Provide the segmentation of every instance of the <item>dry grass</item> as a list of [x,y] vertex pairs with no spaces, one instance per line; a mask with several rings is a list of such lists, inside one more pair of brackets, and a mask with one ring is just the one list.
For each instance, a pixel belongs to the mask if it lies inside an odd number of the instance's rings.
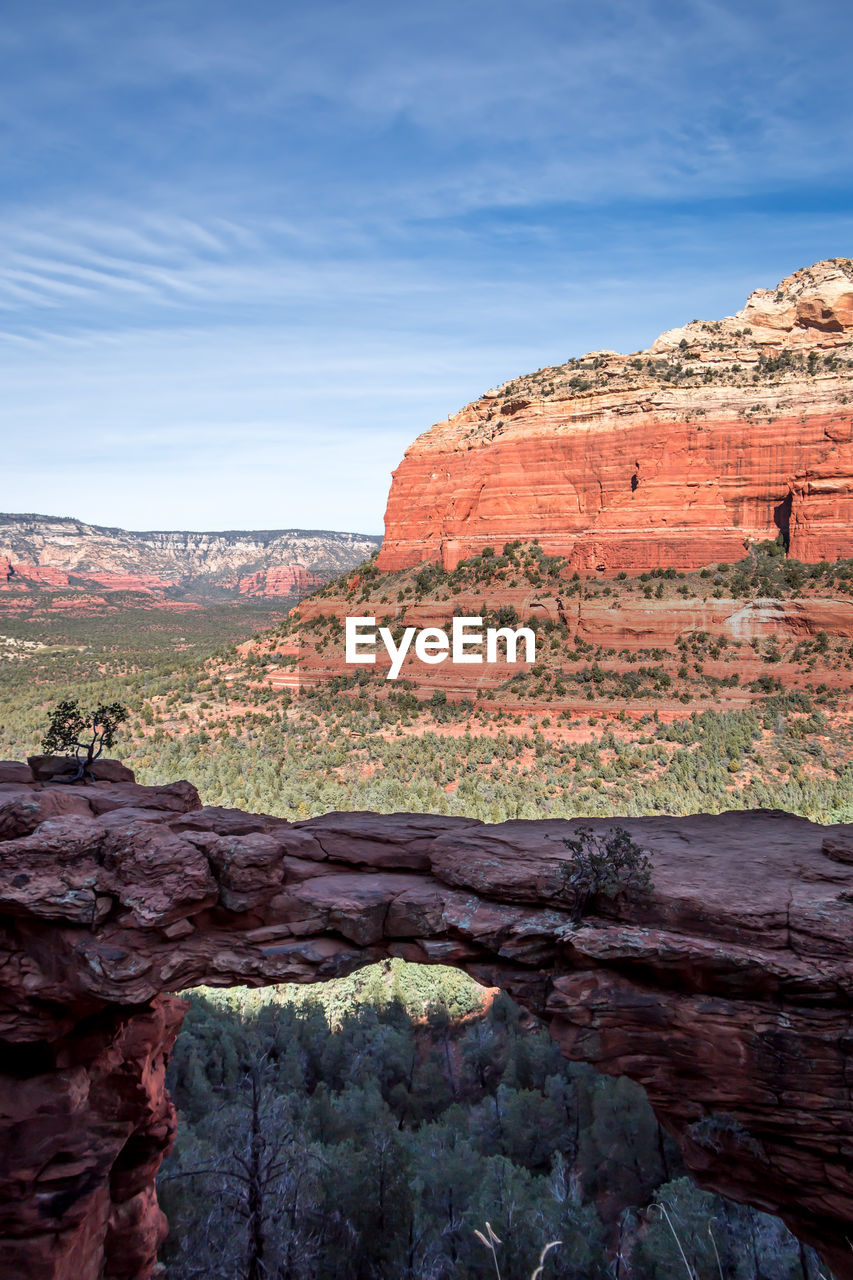
[[[475,1235],[491,1253],[493,1259],[497,1280],[502,1280],[497,1254],[495,1246],[503,1243],[493,1230],[488,1220],[485,1224],[486,1234],[475,1228]],[[545,1258],[551,1250],[561,1245],[563,1241],[551,1241],[544,1246],[540,1254],[537,1266],[529,1280],[539,1280],[543,1273]]]

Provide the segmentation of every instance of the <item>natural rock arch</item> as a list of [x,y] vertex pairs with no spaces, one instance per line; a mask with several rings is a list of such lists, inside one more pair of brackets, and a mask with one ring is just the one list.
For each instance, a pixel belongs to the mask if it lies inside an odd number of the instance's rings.
[[322,980],[384,956],[453,964],[506,991],[545,1021],[567,1055],[640,1082],[700,1184],[781,1215],[801,1238],[815,1245],[840,1280],[853,1278],[853,1253],[846,1242],[853,1216],[852,997],[853,827],[823,828],[777,811],[623,821],[654,859],[653,899],[575,924],[562,870],[571,823],[553,820],[499,824],[421,815],[334,814],[295,825],[273,818],[202,806],[189,783],[147,789],[124,780],[77,787],[34,781],[27,765],[0,766],[0,1035],[4,1041],[0,1090],[0,1215],[6,1274],[42,1280],[147,1280],[165,1227],[154,1193],[155,1172],[174,1135],[175,1115],[164,1086],[164,1064],[184,1011],[170,992],[198,984],[227,985]]

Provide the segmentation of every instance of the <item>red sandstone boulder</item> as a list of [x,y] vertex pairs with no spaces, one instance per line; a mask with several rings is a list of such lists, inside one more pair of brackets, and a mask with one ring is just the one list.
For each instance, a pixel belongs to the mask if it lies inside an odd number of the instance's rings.
[[89,769],[96,781],[111,782],[124,782],[133,783],[136,779],[133,771],[118,760],[110,759],[95,760]]
[[29,765],[13,761],[0,761],[0,784],[15,783],[29,784],[35,779]]
[[185,814],[202,807],[196,788],[185,780],[159,786],[141,786],[134,783],[132,774],[129,780],[119,779],[109,782],[98,781],[86,790],[86,798],[93,812],[97,814],[109,812],[132,805],[137,808],[172,812],[178,814]]
[[77,770],[77,762],[75,757],[50,755],[34,755],[27,758],[28,765],[36,781],[43,782],[59,777],[73,776]]
[[85,797],[74,788],[64,788],[64,794],[30,788],[0,787],[0,842],[29,834],[50,818],[68,815],[91,816],[92,811]]
[[184,838],[204,853],[219,883],[219,902],[229,911],[244,911],[264,904],[276,893],[282,882],[284,869],[282,864],[283,842],[264,832],[250,832],[243,835],[223,836],[208,832],[187,832]]
[[[37,781],[50,781],[68,775],[72,776],[77,772],[78,762],[75,757],[35,755],[28,757],[28,765]],[[102,759],[91,762],[86,771],[96,780],[111,782],[134,782],[135,778],[133,771],[119,761],[111,759]]]
[[[118,900],[127,910],[127,924],[144,927],[166,924],[193,914],[217,902],[219,889],[205,854],[164,826],[152,823],[133,822],[107,833],[104,843],[103,866],[112,873]],[[178,865],[181,869],[180,876],[174,874]]]
[[833,861],[846,864],[853,864],[853,823],[838,828],[830,834],[825,837],[822,843],[822,853]]

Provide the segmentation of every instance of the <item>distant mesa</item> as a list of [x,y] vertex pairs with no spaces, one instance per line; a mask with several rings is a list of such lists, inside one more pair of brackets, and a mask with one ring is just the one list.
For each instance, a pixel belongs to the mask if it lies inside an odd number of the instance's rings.
[[693,569],[718,561],[738,561],[750,542],[781,536],[792,557],[809,563],[853,554],[853,261],[835,258],[798,271],[772,289],[758,289],[735,316],[708,322],[695,321],[662,334],[649,349],[625,356],[604,350],[512,380],[422,434],[409,448],[393,477],[378,568],[393,571],[434,560],[449,569],[489,545],[538,539],[546,553],[568,557],[570,568],[585,574],[638,573],[653,568]]
[[297,600],[331,578],[354,567],[374,552],[381,541],[377,536],[321,530],[230,531],[209,533],[187,532],[135,532],[86,524],[74,519],[37,515],[1,514],[0,519],[0,609],[22,607],[48,592],[50,608],[76,608],[103,602],[103,594],[132,593],[136,603],[162,604],[177,607],[240,598]]

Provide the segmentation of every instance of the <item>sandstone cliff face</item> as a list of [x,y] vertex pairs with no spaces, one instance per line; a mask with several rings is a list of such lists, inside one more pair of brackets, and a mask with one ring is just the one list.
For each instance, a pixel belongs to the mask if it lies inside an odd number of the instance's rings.
[[297,824],[232,810],[204,808],[186,782],[158,788],[105,780],[83,787],[35,781],[27,765],[0,764],[0,1198],[12,1273],[37,1280],[148,1280],[164,1226],[153,1191],[153,1176],[173,1137],[174,1117],[163,1087],[163,1064],[180,1018],[179,1003],[163,994],[197,984],[309,982],[343,973],[386,955],[458,965],[489,985],[500,985],[545,1021],[567,1055],[640,1081],[701,1183],[776,1213],[819,1250],[840,1280],[853,1278],[853,1258],[845,1241],[853,1215],[853,1116],[850,1109],[853,894],[853,827],[825,828],[773,811],[624,821],[654,860],[654,895],[576,920],[575,892],[566,884],[564,839],[576,824],[552,820],[488,826],[476,821],[411,815],[335,814]]
[[0,594],[11,595],[37,587],[54,587],[138,592],[161,597],[168,588],[170,597],[234,594],[262,597],[297,596],[362,562],[375,551],[380,539],[360,534],[300,530],[205,533],[183,532],[135,532],[90,525],[76,520],[32,515],[0,515]]
[[323,584],[324,578],[319,574],[299,565],[286,565],[281,567],[258,571],[239,580],[238,589],[240,594],[251,597],[290,596],[302,596]]
[[748,542],[785,535],[792,556],[808,562],[853,555],[853,262],[838,258],[795,273],[773,290],[758,289],[735,316],[717,322],[694,322],[664,334],[646,351],[627,356],[605,351],[510,382],[418,437],[393,475],[379,567],[388,570],[439,559],[447,569],[490,544],[538,538],[548,552],[569,557],[572,567],[583,572],[637,572],[655,567],[693,568],[717,561],[739,560]]

